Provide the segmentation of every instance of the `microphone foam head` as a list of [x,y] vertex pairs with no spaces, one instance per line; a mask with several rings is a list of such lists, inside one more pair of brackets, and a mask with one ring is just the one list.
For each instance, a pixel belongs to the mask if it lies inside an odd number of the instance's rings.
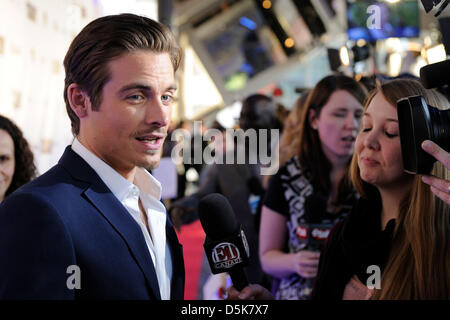
[[199,216],[201,224],[207,236],[213,240],[218,240],[229,236],[236,232],[238,227],[233,210],[228,200],[222,195],[217,193],[213,193],[202,198],[199,203]]

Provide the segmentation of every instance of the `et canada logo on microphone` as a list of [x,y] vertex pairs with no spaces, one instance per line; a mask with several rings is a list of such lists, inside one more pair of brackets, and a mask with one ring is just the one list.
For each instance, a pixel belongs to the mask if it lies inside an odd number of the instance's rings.
[[237,264],[241,263],[243,261],[240,254],[239,249],[233,243],[227,242],[222,242],[214,247],[212,251],[212,260],[214,263],[214,267],[218,269],[222,269],[223,268],[227,269],[232,267]]
[[248,264],[248,259],[250,254],[247,240],[242,229],[237,235],[218,241],[205,241],[205,251],[211,253],[207,255],[213,274],[224,272],[240,264],[244,266]]

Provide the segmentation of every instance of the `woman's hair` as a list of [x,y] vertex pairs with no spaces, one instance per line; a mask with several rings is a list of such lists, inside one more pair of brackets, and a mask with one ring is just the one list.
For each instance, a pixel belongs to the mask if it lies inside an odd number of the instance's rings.
[[[310,93],[301,112],[299,124],[300,129],[299,134],[299,141],[298,158],[301,166],[311,171],[311,183],[315,191],[327,195],[330,193],[331,187],[330,174],[332,167],[330,162],[323,151],[321,142],[317,130],[312,129],[309,119],[310,110],[314,110],[316,117],[319,117],[322,109],[326,104],[333,93],[339,90],[345,90],[358,100],[363,105],[367,95],[367,91],[354,79],[344,75],[330,75],[320,80]],[[346,175],[341,181],[338,191],[337,199],[332,199],[339,203],[351,193],[351,185],[348,180]]]
[[[392,247],[381,280],[381,289],[374,294],[374,299],[450,299],[450,206],[433,195],[428,185],[422,182],[421,175],[415,175],[404,198],[401,202],[393,238]],[[391,105],[396,108],[396,102],[402,98],[415,95],[422,95],[428,104],[441,108],[448,108],[449,104],[447,99],[433,90],[427,90],[416,80],[398,79],[386,82],[371,92],[364,107],[365,111],[376,93],[380,92]],[[350,172],[350,178],[356,189],[362,197],[371,198],[378,192],[375,187],[361,180],[358,167],[356,154],[353,155]],[[449,173],[442,164],[437,162],[431,173],[435,176],[448,179]]]
[[279,165],[281,166],[298,153],[300,146],[300,142],[299,138],[301,129],[300,122],[300,118],[301,112],[306,102],[308,95],[310,91],[306,91],[296,101],[292,109],[289,114],[284,123],[283,130],[282,134],[280,138],[279,149]]
[[7,196],[24,184],[32,180],[37,174],[36,168],[34,164],[34,158],[27,141],[23,136],[22,132],[12,121],[5,117],[0,115],[0,129],[5,130],[12,138],[14,145],[15,167],[14,174],[10,185],[6,191],[4,196]]

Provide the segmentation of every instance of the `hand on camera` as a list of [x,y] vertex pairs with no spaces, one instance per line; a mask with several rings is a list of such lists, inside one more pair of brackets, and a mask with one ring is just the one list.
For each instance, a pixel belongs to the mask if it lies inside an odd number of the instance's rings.
[[[445,202],[450,205],[450,181],[443,179],[438,178],[431,175],[425,175],[422,177],[422,181],[430,186],[431,190],[434,194]],[[450,153],[445,151],[436,144],[429,140],[425,140],[422,144],[422,148],[440,162],[448,169],[450,170]]]

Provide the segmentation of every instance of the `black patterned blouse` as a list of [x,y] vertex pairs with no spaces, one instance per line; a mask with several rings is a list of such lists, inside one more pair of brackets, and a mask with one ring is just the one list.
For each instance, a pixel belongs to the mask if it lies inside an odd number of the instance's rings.
[[[279,169],[276,175],[271,178],[264,199],[264,205],[270,209],[279,213],[286,217],[287,221],[286,225],[288,234],[285,252],[294,253],[304,250],[313,250],[310,241],[301,236],[299,231],[301,222],[304,218],[305,210],[305,200],[314,194],[313,186],[310,182],[310,171],[301,168],[297,157],[295,156]],[[314,285],[315,278],[304,278],[294,273],[284,278],[275,279],[275,285],[272,292],[277,300],[304,300],[309,299]],[[335,214],[326,214],[325,219],[332,224],[336,223],[349,213],[351,209],[351,205],[355,198],[355,194],[351,194],[345,204],[341,204],[341,209],[339,213]]]

